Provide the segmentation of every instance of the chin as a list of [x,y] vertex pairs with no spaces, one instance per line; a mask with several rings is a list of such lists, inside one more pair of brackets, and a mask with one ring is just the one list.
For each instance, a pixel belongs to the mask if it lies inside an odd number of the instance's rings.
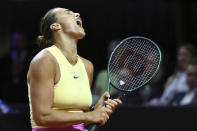
[[84,32],[82,33],[81,33],[77,35],[77,39],[83,39],[85,37],[86,33]]

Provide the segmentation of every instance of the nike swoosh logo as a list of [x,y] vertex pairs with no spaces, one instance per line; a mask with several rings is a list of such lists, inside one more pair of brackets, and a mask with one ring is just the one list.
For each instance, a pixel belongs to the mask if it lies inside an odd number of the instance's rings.
[[79,78],[79,76],[74,76],[74,80],[75,79]]

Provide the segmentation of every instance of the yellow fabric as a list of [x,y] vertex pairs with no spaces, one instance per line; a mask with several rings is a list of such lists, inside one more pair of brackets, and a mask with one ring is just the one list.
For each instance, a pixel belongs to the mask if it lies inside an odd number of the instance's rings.
[[[82,61],[78,55],[78,59],[76,65],[71,65],[61,51],[54,45],[46,49],[54,56],[54,57],[57,61],[59,65],[61,76],[59,81],[54,87],[54,96],[53,109],[60,110],[64,110],[72,112],[80,112],[89,108],[92,103],[92,96],[90,88],[88,76],[84,65]],[[31,117],[31,123],[33,128],[40,128],[42,127],[38,127]]]

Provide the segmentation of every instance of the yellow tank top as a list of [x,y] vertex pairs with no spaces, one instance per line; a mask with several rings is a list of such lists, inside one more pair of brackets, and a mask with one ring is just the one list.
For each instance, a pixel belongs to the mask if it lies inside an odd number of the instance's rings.
[[[60,50],[54,45],[46,49],[54,56],[54,57],[57,61],[59,65],[60,73],[61,74],[60,79],[56,85],[54,87],[54,92],[53,109],[58,110],[64,110],[72,112],[81,112],[84,110],[86,110],[91,106],[92,102],[92,96],[90,88],[88,76],[84,65],[82,61],[79,56],[77,62],[74,66],[70,64],[66,58]],[[36,125],[36,124],[32,118],[31,107],[31,99],[30,102],[30,111],[32,128],[43,128]]]

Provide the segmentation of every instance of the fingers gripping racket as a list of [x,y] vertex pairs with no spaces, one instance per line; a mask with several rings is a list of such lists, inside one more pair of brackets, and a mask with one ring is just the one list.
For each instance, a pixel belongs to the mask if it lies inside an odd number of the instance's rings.
[[[159,48],[156,43],[149,39],[144,37],[138,36],[132,36],[134,37],[129,37],[121,41],[115,48],[112,53],[108,62],[108,69],[107,67],[108,73],[108,90],[110,93],[110,88],[113,87],[124,93],[120,96],[120,99],[124,99],[125,96],[134,90],[144,86],[156,75],[159,69],[162,57],[161,52]],[[91,127],[89,131],[95,131],[97,130],[99,126],[95,125]]]

